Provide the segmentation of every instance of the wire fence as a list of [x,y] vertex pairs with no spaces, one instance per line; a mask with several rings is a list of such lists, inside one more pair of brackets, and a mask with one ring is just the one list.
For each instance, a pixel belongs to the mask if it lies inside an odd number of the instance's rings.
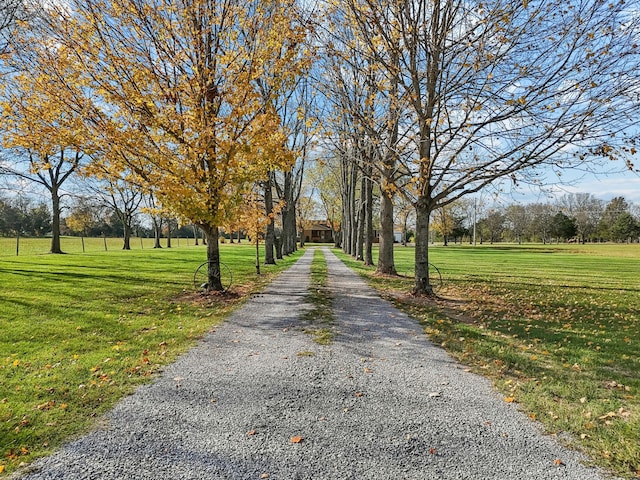
[[[124,241],[122,238],[102,237],[83,237],[63,236],[61,240],[61,250],[66,253],[85,253],[123,250]],[[51,247],[51,238],[43,237],[38,238],[28,237],[0,237],[0,257],[36,255],[49,253]],[[130,242],[130,250],[152,249],[156,243],[154,238],[131,237]],[[171,239],[171,247],[196,246],[195,238],[185,238],[175,237]],[[163,248],[167,248],[167,238],[162,238],[160,243]],[[198,239],[198,245],[203,245],[202,239]]]

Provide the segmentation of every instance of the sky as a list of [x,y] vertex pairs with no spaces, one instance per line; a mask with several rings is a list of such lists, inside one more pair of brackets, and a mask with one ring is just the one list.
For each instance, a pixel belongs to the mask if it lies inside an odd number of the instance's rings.
[[499,203],[509,204],[514,203],[543,203],[550,202],[568,193],[589,193],[606,202],[615,197],[622,196],[629,203],[640,205],[640,171],[630,171],[621,162],[620,164],[606,165],[607,169],[612,168],[608,172],[603,169],[600,173],[581,172],[573,170],[564,170],[561,177],[557,177],[553,174],[547,174],[547,181],[544,189],[523,185],[513,188],[509,188],[509,192],[503,195]]

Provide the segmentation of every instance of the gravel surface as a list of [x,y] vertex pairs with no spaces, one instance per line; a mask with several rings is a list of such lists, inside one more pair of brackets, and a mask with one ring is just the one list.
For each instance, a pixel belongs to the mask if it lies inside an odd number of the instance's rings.
[[337,337],[331,346],[319,346],[301,331],[298,315],[305,307],[309,269],[313,254],[312,248],[297,263],[192,350],[166,369],[161,378],[120,402],[96,431],[70,444],[56,454],[35,463],[24,479],[413,479],[606,479],[600,471],[583,466],[581,456],[560,446],[553,437],[543,435],[514,404],[507,404],[486,379],[469,373],[423,336],[417,323],[380,298],[326,248],[330,286],[334,292]]

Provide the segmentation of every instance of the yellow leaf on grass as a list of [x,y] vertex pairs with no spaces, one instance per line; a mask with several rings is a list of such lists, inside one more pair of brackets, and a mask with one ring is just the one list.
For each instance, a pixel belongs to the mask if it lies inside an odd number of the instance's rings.
[[0,465],[0,473],[4,472],[5,468],[5,465]]
[[515,402],[515,398],[513,397],[505,397],[504,400],[506,403],[511,403]]

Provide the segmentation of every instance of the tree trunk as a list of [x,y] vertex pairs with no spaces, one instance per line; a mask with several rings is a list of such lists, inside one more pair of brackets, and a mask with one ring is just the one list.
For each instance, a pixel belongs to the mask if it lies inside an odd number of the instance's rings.
[[125,217],[123,221],[123,250],[131,250],[130,242],[131,234],[131,229],[129,221]]
[[355,171],[355,166],[353,166],[351,170],[350,185],[350,191],[349,208],[351,221],[350,222],[351,229],[350,234],[350,241],[349,252],[353,257],[356,253],[357,232],[358,226],[358,212],[356,206],[357,205],[356,198],[357,174]]
[[293,207],[287,203],[286,203],[282,211],[282,233],[281,238],[283,246],[283,253],[286,255],[293,253],[295,249],[296,238],[295,233],[295,219]]
[[365,188],[364,187],[365,180],[366,179],[362,178],[361,183],[361,196],[358,207],[357,212],[357,221],[356,223],[357,227],[355,231],[355,250],[354,248],[355,255],[356,260],[364,260],[364,245],[365,223],[365,211],[364,192]]
[[355,218],[354,206],[355,200],[354,184],[353,179],[354,176],[352,162],[346,155],[341,160],[341,186],[342,208],[342,225],[341,229],[342,233],[341,240],[343,251],[350,255],[354,253],[354,244],[353,237]]
[[423,200],[419,200],[416,206],[415,258],[415,282],[413,291],[414,295],[433,295],[433,290],[429,278],[429,254],[428,249],[430,208]]
[[162,224],[161,219],[159,223],[156,217],[152,218],[154,233],[154,249],[161,248],[162,248],[160,241],[161,235]]
[[264,190],[265,210],[268,220],[265,235],[265,259],[264,263],[268,265],[275,265],[276,263],[274,255],[275,245],[275,223],[273,217],[273,197],[271,179],[270,173],[268,179],[264,184]]
[[296,220],[293,184],[293,180],[291,172],[286,172],[284,175],[284,182],[282,191],[282,195],[285,203],[282,212],[282,222],[283,226],[282,231],[281,238],[283,246],[283,252],[286,256],[292,253],[297,249],[296,242],[297,242],[296,227]]
[[60,197],[58,193],[58,190],[55,186],[50,189],[52,201],[52,235],[50,253],[55,254],[60,254],[64,253],[61,249],[60,220],[61,212]]
[[372,172],[370,168],[365,183],[365,215],[364,238],[364,265],[373,265],[373,242],[374,238],[373,217],[373,182],[371,178]]
[[207,290],[222,291],[224,290],[221,282],[220,267],[220,255],[218,238],[219,234],[218,227],[209,225],[199,225],[205,234],[207,242],[208,279],[207,284]]
[[282,244],[281,237],[275,237],[274,241],[276,253],[276,258],[279,259],[283,259]]
[[377,272],[383,274],[396,275],[396,271],[394,262],[393,214],[393,203],[388,194],[383,192],[381,196],[380,215],[380,225],[379,252],[377,268]]

